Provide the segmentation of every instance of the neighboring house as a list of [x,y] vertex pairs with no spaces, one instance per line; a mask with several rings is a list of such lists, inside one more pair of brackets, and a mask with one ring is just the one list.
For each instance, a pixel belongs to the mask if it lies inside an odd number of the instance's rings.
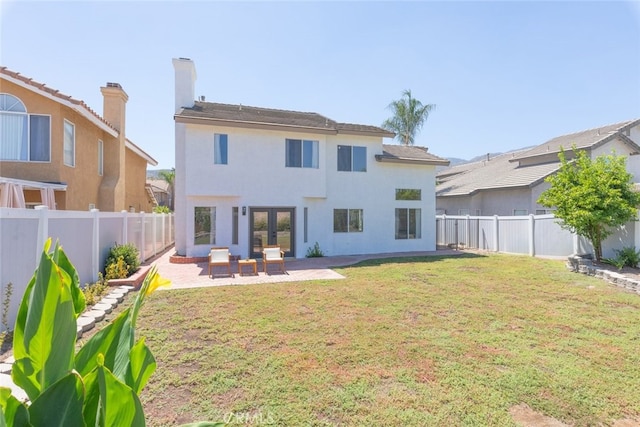
[[86,210],[94,207],[102,211],[119,211],[123,210],[150,211],[153,206],[145,187],[147,164],[158,165],[155,160],[132,142],[126,138],[125,128],[127,95],[118,83],[109,83],[101,89],[104,99],[102,118],[83,102],[0,66],[0,193],[0,201],[5,200],[8,193],[18,189],[27,207],[44,204],[53,209],[72,210]]
[[166,206],[171,208],[171,196],[169,183],[163,179],[147,178],[147,185],[151,190],[156,201],[158,206]]
[[175,122],[176,167],[175,202],[176,252],[181,255],[202,256],[207,254],[212,246],[228,246],[233,254],[245,257],[260,257],[263,245],[279,244],[288,257],[302,258],[317,241],[324,254],[334,255],[435,250],[435,169],[437,165],[448,165],[448,160],[429,154],[425,148],[383,145],[383,137],[394,137],[393,133],[374,126],[339,123],[318,114],[195,101],[195,65],[190,59],[173,59],[176,77]]
[[640,153],[640,119],[638,119],[557,137],[533,148],[506,153],[477,162],[459,165],[440,171],[437,176],[436,197],[437,213],[453,215],[521,215],[550,213],[549,209],[538,204],[537,200],[542,192],[548,188],[545,178],[557,171],[560,166],[558,155],[563,148],[567,159],[573,159],[573,146],[580,150],[585,150],[593,159],[601,155],[611,154],[631,156],[628,163],[635,162],[636,154]]

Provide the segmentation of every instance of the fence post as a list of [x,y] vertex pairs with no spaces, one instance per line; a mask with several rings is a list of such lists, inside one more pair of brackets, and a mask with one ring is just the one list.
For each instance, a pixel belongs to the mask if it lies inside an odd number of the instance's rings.
[[172,212],[170,215],[169,213],[168,230],[168,236],[169,244],[166,246],[168,246],[173,243],[173,237],[172,239],[173,234],[172,227],[173,227],[174,215]]
[[494,215],[494,247],[495,252],[499,252],[499,233],[498,235],[499,229],[499,224],[498,215]]
[[123,244],[123,245],[128,243],[128,214],[127,216],[128,211],[124,210],[121,211],[123,220],[122,227],[122,240],[121,244]]
[[447,244],[447,221],[446,214],[443,214],[442,217],[442,244],[446,246]]
[[157,256],[157,218],[158,220],[157,214],[153,213],[151,213],[152,223],[152,240],[153,256]]
[[471,231],[470,222],[470,215],[467,215],[466,218],[466,234],[465,245],[467,249],[471,246],[470,243],[470,235]]
[[535,254],[535,219],[533,214],[529,214],[529,255],[533,257]]
[[45,205],[37,205],[34,209],[38,211],[39,216],[38,227],[36,252],[36,256],[35,265],[39,265],[40,256],[44,247],[44,244],[48,237],[48,207]]
[[100,267],[100,261],[99,256],[100,250],[99,227],[99,209],[94,209],[89,210],[93,215],[93,225],[92,248],[92,268],[93,276],[92,276],[94,283],[98,278],[97,274]]
[[141,229],[140,227],[141,233],[140,240],[139,245],[140,243],[140,259],[141,263],[145,261],[145,256],[144,252],[145,248],[145,212],[141,211],[139,217],[140,215]]

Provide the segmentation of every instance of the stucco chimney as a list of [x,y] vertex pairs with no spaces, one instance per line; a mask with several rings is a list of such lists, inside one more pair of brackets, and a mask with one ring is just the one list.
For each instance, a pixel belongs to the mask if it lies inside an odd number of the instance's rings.
[[103,118],[117,129],[121,134],[125,134],[126,104],[128,100],[128,96],[119,83],[114,83],[108,82],[105,87],[101,87],[101,91],[103,95]]
[[174,58],[173,62],[175,73],[175,112],[178,113],[182,107],[190,108],[194,106],[195,96],[195,82],[197,78],[194,62],[190,59],[186,58]]

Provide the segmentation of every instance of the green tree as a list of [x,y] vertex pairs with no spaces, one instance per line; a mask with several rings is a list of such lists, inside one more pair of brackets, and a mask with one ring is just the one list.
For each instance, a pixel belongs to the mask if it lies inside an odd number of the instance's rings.
[[576,151],[574,146],[574,160],[568,160],[563,150],[559,155],[561,166],[558,172],[545,180],[552,185],[538,198],[538,203],[546,207],[555,207],[555,216],[562,220],[562,227],[588,239],[594,247],[596,260],[600,260],[602,256],[602,243],[616,228],[636,218],[637,208],[640,203],[640,194],[633,191],[632,176],[626,169],[626,160],[624,156],[609,155],[599,156],[593,160],[583,151]]
[[169,186],[170,198],[170,208],[173,212],[175,210],[174,206],[175,198],[175,185],[174,187],[175,179],[175,167],[170,170],[163,170],[159,172],[159,176],[166,182],[167,182]]
[[394,101],[389,104],[388,108],[393,111],[393,116],[383,122],[382,127],[396,133],[396,138],[404,145],[408,146],[414,144],[416,135],[421,129],[428,117],[430,112],[436,108],[435,104],[430,104],[424,105],[418,100],[412,97],[410,90],[404,90],[401,99]]

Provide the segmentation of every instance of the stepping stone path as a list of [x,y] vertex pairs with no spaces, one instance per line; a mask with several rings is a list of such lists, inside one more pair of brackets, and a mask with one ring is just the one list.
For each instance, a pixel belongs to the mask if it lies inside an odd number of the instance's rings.
[[[96,304],[79,316],[77,320],[77,339],[81,338],[84,333],[94,328],[100,321],[104,320],[106,314],[110,313],[124,298],[128,293],[134,290],[134,286],[123,285],[113,290]],[[12,390],[12,394],[20,401],[27,401],[28,397],[24,391],[13,383],[11,379],[11,373],[12,365],[15,361],[14,357],[10,356],[4,362],[0,363],[0,386],[8,387]]]

